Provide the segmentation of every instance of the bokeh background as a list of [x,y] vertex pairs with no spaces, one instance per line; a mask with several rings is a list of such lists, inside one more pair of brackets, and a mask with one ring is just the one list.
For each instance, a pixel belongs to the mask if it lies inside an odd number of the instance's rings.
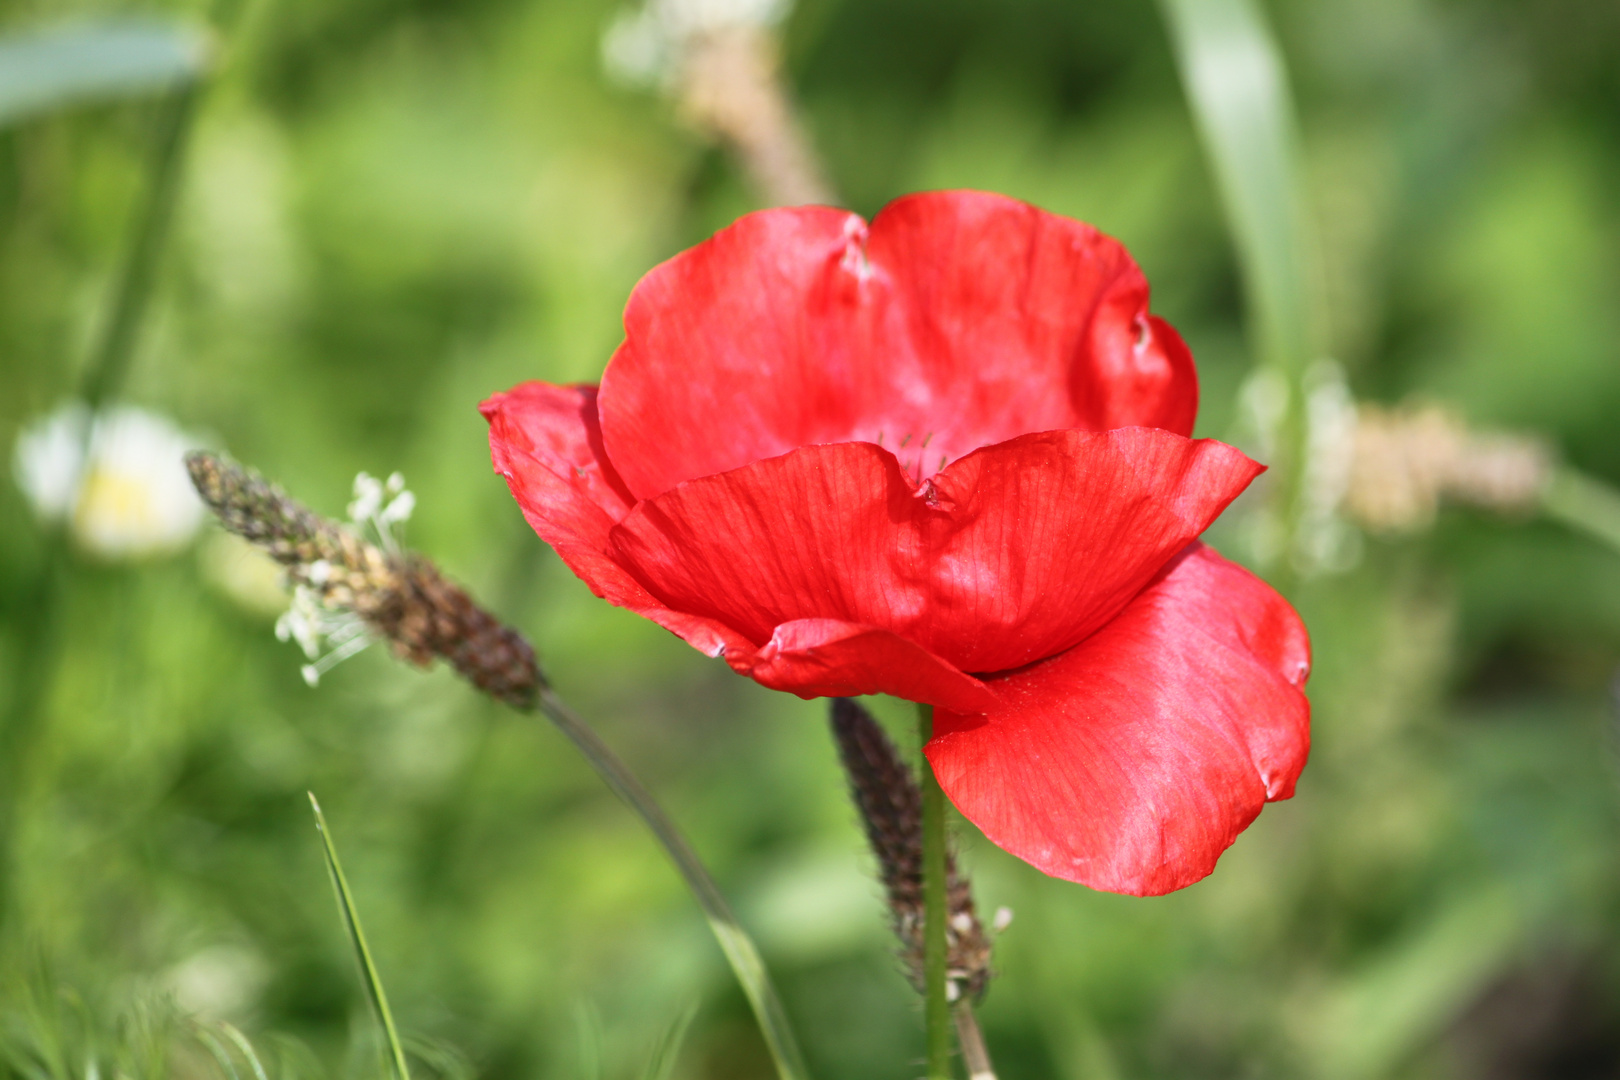
[[[621,305],[643,271],[761,203],[733,155],[683,122],[665,94],[605,74],[601,46],[619,0],[247,0],[200,98],[175,216],[120,395],[263,470],[318,508],[341,517],[354,473],[402,471],[419,500],[407,537],[531,637],[549,673],[686,826],[765,952],[818,1077],[914,1076],[922,1049],[920,1012],[892,957],[881,904],[819,704],[764,691],[638,618],[595,600],[527,528],[489,463],[478,400],[523,379],[594,380],[619,339]],[[560,736],[481,699],[445,671],[413,672],[374,648],[306,687],[296,647],[274,640],[275,585],[213,531],[166,557],[107,559],[42,524],[9,476],[0,483],[0,707],[7,709],[9,898],[0,927],[0,1074],[86,1078],[97,1055],[123,1055],[131,1077],[165,1037],[164,1007],[239,1025],[283,1075],[379,1076],[366,1007],[303,793],[322,797],[398,1019],[431,1076],[632,1078],[671,1019],[696,1008],[675,1077],[763,1077],[771,1066],[721,954],[663,855]],[[957,824],[982,907],[1013,909],[982,1018],[1002,1077],[1107,1080],[1159,1077],[1574,1078],[1620,1076],[1620,859],[1610,683],[1620,662],[1620,553],[1552,522],[1452,508],[1411,536],[1366,536],[1328,572],[1283,575],[1315,638],[1314,753],[1293,801],[1270,806],[1204,883],[1159,900],[1109,896],[1043,877]],[[1324,345],[1360,400],[1446,402],[1473,423],[1540,434],[1587,473],[1620,484],[1620,15],[1609,0],[1277,0],[1264,6],[1294,89]],[[1160,12],[1149,0],[799,0],[779,26],[787,81],[832,184],[862,214],[912,189],[967,186],[1001,191],[1094,223],[1126,242],[1197,357],[1205,394],[1200,434],[1241,438],[1240,387],[1254,365],[1238,257]],[[158,92],[33,113],[0,128],[0,454],[25,427],[80,392],[151,180],[150,160],[168,98]],[[4,0],[0,30],[112,15],[214,17],[187,4]],[[177,1051],[173,1075],[218,1075],[207,1057]],[[875,704],[902,731],[903,708]]]

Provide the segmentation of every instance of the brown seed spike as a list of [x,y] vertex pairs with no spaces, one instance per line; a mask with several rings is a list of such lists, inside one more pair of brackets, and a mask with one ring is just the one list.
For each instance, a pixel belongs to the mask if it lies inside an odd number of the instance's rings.
[[[879,866],[907,974],[920,993],[923,985],[922,797],[915,778],[880,725],[860,704],[849,698],[832,698],[830,723],[868,839]],[[990,977],[991,944],[979,920],[967,878],[959,871],[953,854],[947,861],[948,926],[947,939],[949,976],[957,991],[977,1000],[986,991]]]
[[444,578],[433,564],[417,555],[403,559],[402,602],[397,609],[397,621],[378,624],[400,655],[422,666],[436,656],[444,658],[464,677],[491,696],[524,711],[534,708],[546,683],[527,639],[476,604],[465,591]]
[[398,656],[422,667],[441,657],[480,690],[518,709],[533,710],[546,683],[527,640],[475,603],[464,590],[448,581],[429,560],[414,554],[389,554],[336,522],[316,514],[255,473],[210,453],[188,454],[186,464],[198,492],[226,529],[250,541],[287,567],[289,581],[313,590],[326,608],[354,612],[378,636],[388,641]]

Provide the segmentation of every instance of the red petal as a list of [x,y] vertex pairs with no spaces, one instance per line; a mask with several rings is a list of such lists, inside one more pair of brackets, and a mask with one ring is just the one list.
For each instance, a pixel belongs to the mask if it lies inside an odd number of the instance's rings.
[[629,511],[634,502],[603,452],[595,385],[559,386],[531,380],[482,402],[479,409],[490,425],[490,445],[496,472],[509,476],[514,460],[521,455],[556,475],[568,494],[543,503],[548,529],[560,528],[593,539],[605,538],[604,518],[609,528]]
[[608,535],[614,524],[628,512],[633,503],[602,453],[594,386],[563,387],[531,381],[487,400],[479,408],[490,424],[490,444],[495,471],[505,477],[527,520],[595,594],[653,620],[711,656],[733,650],[750,651],[753,646],[723,624],[666,608],[607,555]]
[[1051,660],[988,681],[1001,703],[982,716],[938,712],[927,754],[951,800],[990,840],[1049,874],[1112,892],[1153,896],[1186,886],[1211,873],[1219,856],[1269,801],[1290,797],[1309,750],[1309,704],[1302,690],[1310,665],[1308,635],[1293,609],[1263,582],[1201,545],[1194,545],[1110,624],[1079,646]]
[[725,623],[752,641],[765,641],[780,624],[805,619],[830,619],[892,631],[964,672],[991,672],[1021,666],[1069,648],[1103,625],[1148,583],[1164,562],[1200,533],[1261,469],[1233,448],[1146,427],[1101,432],[1067,431],[1028,435],[966,456],[918,488],[904,473],[893,455],[867,442],[812,446],[715,476],[687,482],[636,507],[611,533],[612,553],[664,605]]
[[685,480],[719,473],[808,444],[862,440],[893,447],[918,481],[971,450],[1035,431],[1153,426],[1189,435],[1198,403],[1191,355],[1170,326],[1147,315],[1147,281],[1121,245],[1090,227],[1003,197],[971,191],[913,195],[888,205],[869,228],[856,216],[827,208],[778,209],[752,214],[647,274],[632,295],[625,314],[626,339],[603,374],[602,413],[607,452],[637,497],[651,497]]
[[932,653],[886,630],[828,619],[811,619],[786,623],[776,628],[769,642],[755,653],[726,656],[736,670],[773,689],[792,692],[805,698],[886,693],[909,700],[969,712],[981,712],[994,706],[996,700],[983,683],[959,671]]

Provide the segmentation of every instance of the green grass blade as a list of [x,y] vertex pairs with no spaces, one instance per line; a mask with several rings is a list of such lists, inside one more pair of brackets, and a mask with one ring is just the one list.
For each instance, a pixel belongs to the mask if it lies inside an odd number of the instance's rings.
[[574,1016],[578,1057],[576,1074],[577,1080],[602,1080],[603,1037],[601,1019],[593,1004],[586,999],[575,1002]]
[[1242,265],[1260,360],[1288,372],[1298,373],[1314,356],[1306,216],[1301,195],[1299,152],[1292,104],[1281,55],[1254,0],[1161,0],[1185,90],[1207,152]]
[[221,1021],[218,1026],[247,1062],[256,1080],[268,1080],[267,1072],[251,1043],[240,1030],[230,1023]]
[[405,1043],[409,1056],[417,1062],[419,1067],[425,1066],[437,1080],[474,1080],[477,1072],[466,1056],[453,1046],[439,1040],[408,1038]]
[[276,1069],[279,1080],[327,1080],[327,1075],[310,1047],[294,1037],[272,1033],[261,1040],[274,1045]]
[[228,1050],[216,1035],[206,1027],[199,1025],[196,1029],[197,1038],[209,1052],[219,1066],[222,1076],[230,1080],[240,1080],[240,1076]]
[[697,1014],[697,1004],[689,1005],[670,1022],[655,1045],[647,1064],[641,1074],[640,1080],[667,1080],[673,1071],[691,1025]]
[[324,848],[326,864],[342,916],[362,974],[362,979],[375,1015],[386,1039],[396,1080],[411,1080],[404,1050],[389,1008],[385,990],[366,941],[362,925],[328,827],[320,806],[313,793],[308,793]]
[[0,39],[0,126],[77,101],[133,95],[194,80],[206,70],[211,52],[207,36],[198,29],[182,24],[151,20],[119,20],[47,29]]
[[1302,187],[1299,144],[1284,62],[1256,0],[1159,0],[1169,29],[1182,81],[1212,169],[1242,270],[1250,336],[1255,355],[1255,398],[1275,401],[1257,420],[1261,447],[1270,468],[1266,520],[1256,522],[1254,557],[1267,569],[1287,575],[1298,546],[1308,429],[1305,405],[1307,372],[1320,356],[1320,320],[1311,255],[1314,248]]

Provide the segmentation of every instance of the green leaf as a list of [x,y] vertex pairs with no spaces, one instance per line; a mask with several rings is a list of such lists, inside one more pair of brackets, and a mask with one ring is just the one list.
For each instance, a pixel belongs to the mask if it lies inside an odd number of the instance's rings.
[[1254,0],[1159,0],[1169,27],[1187,96],[1212,165],[1243,270],[1260,361],[1296,376],[1314,356],[1306,214],[1302,205],[1298,146],[1292,105],[1281,55]]
[[318,829],[322,838],[328,871],[346,927],[360,967],[363,981],[376,1018],[386,1039],[396,1080],[411,1080],[404,1050],[390,1011],[385,991],[365,938],[364,931],[324,816],[313,793],[308,793]]
[[1302,539],[1301,532],[1312,527],[1304,518],[1309,423],[1306,406],[1308,376],[1319,356],[1320,323],[1311,256],[1314,247],[1304,203],[1297,133],[1283,60],[1256,0],[1158,0],[1168,24],[1184,87],[1215,177],[1244,278],[1249,334],[1257,362],[1240,396],[1253,427],[1252,444],[1270,466],[1263,501],[1247,521],[1250,554],[1260,569],[1285,590],[1291,572],[1303,564],[1299,556],[1320,546]]
[[207,69],[212,51],[205,32],[185,24],[150,20],[121,20],[54,27],[0,38],[0,126],[79,101],[140,94],[196,79]]

